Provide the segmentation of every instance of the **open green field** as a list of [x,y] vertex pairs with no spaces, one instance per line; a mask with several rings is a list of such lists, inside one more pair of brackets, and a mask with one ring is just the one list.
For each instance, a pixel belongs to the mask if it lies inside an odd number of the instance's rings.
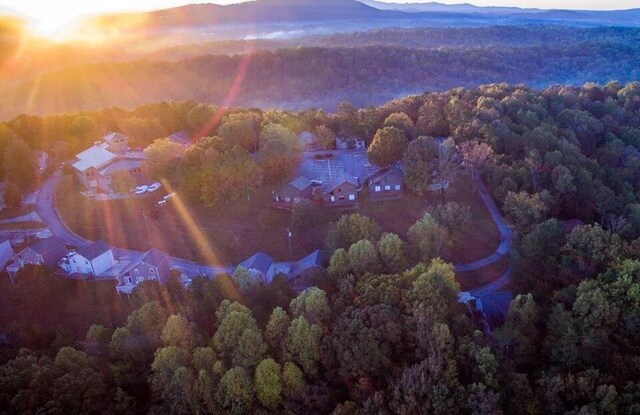
[[[69,180],[64,179],[58,190],[57,203],[63,219],[73,231],[91,240],[101,239],[119,247],[140,250],[156,247],[179,257],[211,263],[210,251],[218,264],[236,263],[258,251],[263,251],[282,261],[298,259],[323,245],[329,227],[343,212],[336,210],[317,209],[315,222],[303,231],[293,233],[290,252],[286,233],[291,221],[290,212],[272,208],[270,202],[271,190],[267,188],[259,189],[251,198],[231,205],[223,205],[211,208],[195,203],[173,199],[164,208],[156,205],[165,193],[161,190],[145,197],[110,201],[95,201],[83,197]],[[357,211],[376,220],[384,232],[393,232],[405,238],[409,227],[422,216],[428,204],[452,200],[471,205],[473,217],[467,231],[457,239],[451,257],[444,259],[456,263],[469,262],[493,253],[499,243],[499,235],[479,195],[472,191],[470,178],[464,177],[443,198],[435,195],[425,201],[410,193],[400,200],[381,202],[371,202],[364,196]]]

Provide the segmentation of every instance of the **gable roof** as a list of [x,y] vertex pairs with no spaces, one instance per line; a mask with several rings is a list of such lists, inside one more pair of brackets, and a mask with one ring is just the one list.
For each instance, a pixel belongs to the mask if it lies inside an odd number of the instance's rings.
[[311,186],[311,181],[307,178],[303,176],[300,176],[295,179],[288,184],[292,186],[295,188],[300,191],[302,191],[306,189],[310,186]]
[[94,145],[90,148],[76,155],[77,161],[72,165],[76,169],[83,172],[90,168],[95,168],[97,169],[102,167],[114,160],[117,156],[104,148],[103,147]]
[[185,131],[179,131],[172,134],[168,137],[171,141],[187,146],[191,146],[192,142],[190,135]]
[[291,268],[290,272],[290,276],[294,278],[298,276],[304,272],[310,269],[317,268],[324,268],[326,263],[326,254],[321,250],[316,250],[309,255],[303,258],[294,264]]
[[53,236],[45,239],[41,239],[31,244],[28,248],[37,253],[43,255],[56,249],[62,246],[66,246],[65,240],[57,236]]
[[155,267],[159,267],[162,263],[164,261],[168,258],[168,254],[155,248],[152,248],[144,254],[140,261]]
[[273,263],[273,258],[265,253],[259,252],[240,263],[241,264],[237,265],[247,269],[254,269],[264,274],[266,274]]
[[116,132],[112,132],[108,134],[104,137],[104,140],[107,142],[115,141],[113,140],[117,139],[125,139],[126,141],[127,137],[126,136],[120,133]]
[[14,252],[11,245],[9,240],[5,238],[0,238],[0,269],[3,269],[9,261],[14,255]]
[[401,168],[395,165],[393,165],[391,166],[386,167],[370,176],[369,179],[371,182],[383,179],[385,177],[394,173],[398,173],[403,176],[403,172]]
[[103,241],[97,241],[85,246],[81,247],[77,249],[77,253],[81,255],[87,259],[92,260],[105,253],[106,252],[111,250],[111,247]]
[[324,194],[329,193],[334,190],[341,185],[345,183],[349,183],[358,188],[358,182],[354,177],[345,175],[340,175],[334,179],[324,184],[323,188]]

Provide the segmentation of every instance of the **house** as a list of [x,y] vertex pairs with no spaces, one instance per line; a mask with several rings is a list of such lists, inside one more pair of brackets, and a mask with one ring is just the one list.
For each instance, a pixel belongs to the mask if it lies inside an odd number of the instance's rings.
[[272,281],[275,274],[275,270],[272,256],[259,252],[240,263],[237,267],[242,267],[246,269],[256,278],[268,283]]
[[165,284],[170,278],[171,274],[171,270],[169,262],[169,256],[165,253],[157,249],[153,248],[148,251],[140,258],[131,262],[121,273],[117,278],[118,284],[116,288],[118,292],[129,294],[140,284],[145,281],[157,281],[161,284]]
[[0,270],[3,270],[12,257],[13,258],[15,254],[11,245],[10,240],[6,238],[2,238],[0,241]]
[[82,247],[75,252],[68,254],[61,260],[59,264],[62,269],[69,273],[74,274],[99,275],[114,266],[116,262],[111,247],[102,241],[97,241]]
[[46,239],[41,239],[31,244],[14,256],[11,264],[7,266],[7,270],[11,276],[17,274],[26,264],[37,265],[44,265],[48,267],[52,267],[56,266],[58,262],[67,252],[66,244],[65,240],[59,237],[54,236]]
[[353,149],[358,150],[362,150],[366,149],[366,145],[365,141],[356,137],[351,137],[347,138],[341,137],[336,137],[336,149],[339,150]]
[[323,185],[323,204],[327,207],[357,208],[358,204],[358,194],[359,184],[357,179],[351,176],[346,175],[342,175]]
[[304,131],[298,136],[299,142],[305,151],[315,151],[319,149],[318,139],[316,135],[308,131]]
[[323,250],[317,250],[309,255],[293,264],[289,272],[289,278],[293,289],[297,291],[301,291],[313,285],[314,285],[316,278],[326,275],[326,271],[327,257]]
[[403,194],[403,178],[404,176],[402,170],[396,166],[390,166],[379,171],[368,179],[369,197],[375,201],[401,198]]
[[104,142],[97,142],[90,148],[76,155],[76,160],[72,165],[77,175],[80,182],[86,189],[108,193],[112,192],[110,186],[114,174],[118,172],[125,171],[129,173],[139,183],[144,183],[144,178],[142,171],[142,163],[144,159],[144,153],[141,151],[129,151],[127,137],[119,133],[111,133],[104,137]]
[[312,195],[312,182],[305,177],[300,176],[295,179],[273,193],[272,201],[275,207],[286,209],[291,209],[296,205],[307,199],[310,199]]

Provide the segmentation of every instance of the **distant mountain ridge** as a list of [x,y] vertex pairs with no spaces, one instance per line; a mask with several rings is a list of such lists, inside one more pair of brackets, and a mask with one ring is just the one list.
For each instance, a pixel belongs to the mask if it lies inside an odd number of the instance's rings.
[[380,10],[355,0],[255,0],[247,2],[226,5],[212,4],[194,4],[143,13],[126,13],[99,15],[85,21],[85,26],[89,25],[110,26],[116,25],[135,30],[137,25],[142,25],[146,28],[157,29],[196,26],[210,26],[230,24],[294,23],[314,21],[332,21],[362,19],[389,19],[409,16],[406,12]]

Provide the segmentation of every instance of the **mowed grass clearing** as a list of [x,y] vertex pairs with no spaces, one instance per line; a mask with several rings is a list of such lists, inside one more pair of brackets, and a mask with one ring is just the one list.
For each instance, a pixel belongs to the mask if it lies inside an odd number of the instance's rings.
[[[224,265],[237,263],[259,251],[269,254],[277,261],[296,260],[323,246],[329,227],[346,211],[317,209],[315,222],[302,231],[294,231],[290,246],[286,233],[291,223],[291,212],[270,207],[271,189],[266,186],[256,190],[249,200],[242,200],[232,204],[207,207],[200,203],[173,199],[165,206],[157,206],[158,202],[166,192],[162,189],[144,197],[106,201],[98,201],[85,198],[70,178],[65,178],[57,190],[57,204],[62,217],[71,230],[88,239],[106,241],[114,246],[142,251],[155,247],[176,256],[197,261]],[[410,226],[422,217],[428,204],[452,200],[470,205],[473,217],[468,229],[456,242],[451,257],[444,259],[457,263],[472,261],[493,253],[499,243],[499,235],[479,195],[471,190],[471,180],[465,176],[442,199],[433,193],[425,200],[409,193],[399,200],[372,203],[364,194],[357,212],[370,217],[379,223],[383,232],[393,232],[405,239]]]

